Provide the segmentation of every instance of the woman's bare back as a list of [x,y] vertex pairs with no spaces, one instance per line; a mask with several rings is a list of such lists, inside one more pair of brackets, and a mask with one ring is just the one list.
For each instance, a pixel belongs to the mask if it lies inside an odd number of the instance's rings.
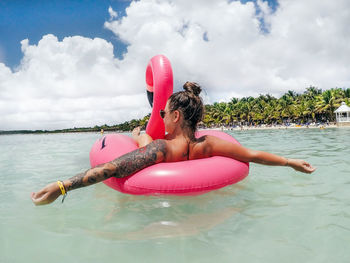
[[165,140],[167,144],[167,151],[165,159],[165,162],[173,162],[205,158],[210,156],[208,151],[206,150],[208,145],[206,140],[206,136],[204,136],[192,142],[185,138],[173,139],[170,140],[168,139]]

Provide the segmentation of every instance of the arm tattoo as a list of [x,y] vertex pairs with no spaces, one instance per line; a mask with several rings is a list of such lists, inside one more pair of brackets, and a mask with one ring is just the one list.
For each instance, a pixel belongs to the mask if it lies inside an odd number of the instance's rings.
[[95,168],[90,169],[83,173],[77,175],[69,179],[70,183],[68,186],[68,190],[71,190],[86,186],[100,182],[111,177],[115,177],[120,178],[128,176],[133,174],[147,167],[165,160],[166,150],[167,146],[165,140],[155,140],[146,146],[135,150],[122,156],[108,163],[96,166]]

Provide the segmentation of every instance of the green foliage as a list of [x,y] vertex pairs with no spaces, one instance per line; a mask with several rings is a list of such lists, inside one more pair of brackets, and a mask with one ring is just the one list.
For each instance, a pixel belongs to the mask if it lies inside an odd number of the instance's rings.
[[[205,114],[202,122],[200,123],[201,127],[211,127],[215,126],[249,124],[247,125],[269,124],[276,123],[281,124],[287,122],[306,123],[312,121],[318,122],[333,121],[335,120],[334,110],[340,106],[342,101],[350,105],[350,88],[345,89],[335,88],[323,91],[310,85],[302,95],[290,90],[278,99],[268,94],[264,95],[260,95],[256,98],[251,97],[233,98],[228,102],[216,102],[211,105],[205,105]],[[123,123],[110,126],[106,124],[99,126],[90,127],[48,131],[46,130],[40,130],[32,131],[28,130],[12,131],[0,131],[0,134],[33,133],[95,132],[106,131],[130,131],[140,125],[144,130],[150,117],[150,113],[142,119],[127,121]]]
[[206,113],[203,119],[203,125],[207,127],[222,125],[237,125],[244,124],[253,125],[292,122],[300,123],[334,121],[335,117],[334,111],[343,101],[349,104],[350,98],[350,89],[345,89],[335,88],[324,91],[310,85],[303,94],[299,94],[294,91],[290,90],[284,94],[278,99],[268,94],[264,95],[260,95],[256,98],[251,97],[233,98],[227,103],[223,102],[205,106]]

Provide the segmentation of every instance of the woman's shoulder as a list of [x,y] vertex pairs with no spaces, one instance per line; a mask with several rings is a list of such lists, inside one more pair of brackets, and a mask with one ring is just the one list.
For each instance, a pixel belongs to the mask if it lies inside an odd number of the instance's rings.
[[196,139],[196,141],[193,146],[193,151],[191,155],[192,158],[195,159],[210,157],[211,156],[212,146],[214,136],[206,135],[205,135]]
[[205,135],[197,139],[195,146],[193,148],[194,150],[194,154],[195,158],[204,158],[213,156],[218,154],[217,153],[218,149],[221,150],[229,146],[231,144],[230,143],[222,139],[215,136],[209,135]]
[[196,143],[194,144],[199,145],[202,147],[209,147],[216,141],[217,137],[210,135],[206,135],[202,136],[196,139]]

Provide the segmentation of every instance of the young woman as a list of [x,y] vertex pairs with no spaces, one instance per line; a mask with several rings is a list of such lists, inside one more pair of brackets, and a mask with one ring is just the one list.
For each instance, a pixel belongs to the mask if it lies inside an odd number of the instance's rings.
[[215,156],[223,156],[236,159],[245,162],[251,162],[268,165],[283,166],[289,166],[300,172],[311,173],[315,170],[310,164],[302,160],[290,159],[265,152],[248,149],[242,146],[228,142],[213,136],[206,136],[196,139],[194,134],[198,123],[202,118],[204,110],[203,103],[199,96],[201,89],[197,83],[190,82],[186,82],[183,87],[185,91],[174,93],[168,100],[165,109],[159,112],[164,121],[165,127],[167,134],[165,139],[153,141],[151,137],[146,134],[140,135],[140,129],[136,128],[133,132],[133,137],[141,147],[112,161],[88,170],[69,179],[62,182],[60,181],[50,184],[39,191],[31,195],[32,200],[35,205],[42,205],[51,203],[55,200],[62,194],[68,191],[87,186],[100,182],[111,177],[115,177],[119,178],[131,175],[149,166],[162,162],[173,162],[186,160],[190,160]]

